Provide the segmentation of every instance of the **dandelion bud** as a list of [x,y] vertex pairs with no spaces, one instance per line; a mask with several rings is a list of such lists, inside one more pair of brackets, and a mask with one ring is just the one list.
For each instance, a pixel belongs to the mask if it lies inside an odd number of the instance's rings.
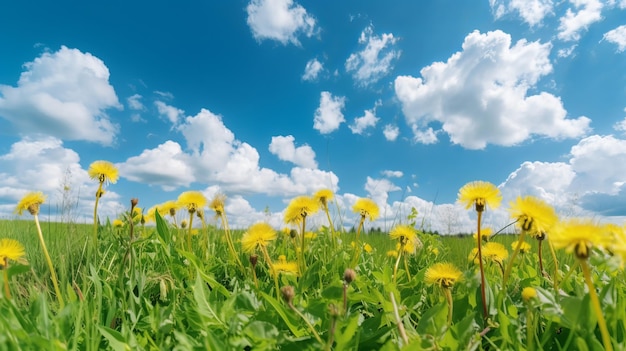
[[256,267],[258,260],[258,255],[254,254],[252,255],[250,255],[249,260],[252,266],[255,267]]
[[293,239],[295,238],[297,234],[296,230],[294,230],[292,229],[289,233],[290,237]]
[[176,209],[174,208],[170,208],[169,211],[170,216],[174,217],[176,214]]
[[329,313],[332,318],[337,318],[339,315],[339,311],[336,305],[332,303],[331,302],[328,306]]
[[293,287],[294,286],[285,286],[281,288],[281,293],[284,300],[288,305],[292,305],[293,299],[295,295],[295,291]]
[[181,222],[181,226],[184,230],[187,226],[187,222],[188,221],[184,220],[182,221]]
[[204,216],[204,212],[202,210],[198,210],[196,213],[197,217],[201,220],[203,220]]
[[132,198],[131,201],[131,209],[137,206],[139,200],[136,198]]
[[349,268],[348,268],[344,271],[344,275],[343,278],[346,284],[350,284],[352,282],[356,279],[356,273],[353,269]]

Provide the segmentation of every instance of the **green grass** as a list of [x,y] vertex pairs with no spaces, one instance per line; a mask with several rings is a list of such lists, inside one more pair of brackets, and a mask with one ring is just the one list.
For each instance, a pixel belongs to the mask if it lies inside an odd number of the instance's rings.
[[[242,231],[233,231],[235,245],[247,271],[242,273],[229,254],[223,231],[210,226],[193,237],[193,250],[189,253],[180,245],[187,232],[159,219],[157,227],[136,226],[134,240],[130,243],[128,227],[120,229],[107,225],[100,227],[98,254],[89,257],[87,248],[92,230],[90,225],[42,223],[45,239],[59,277],[66,306],[59,310],[42,255],[33,220],[0,221],[0,237],[16,238],[26,247],[26,265],[12,264],[10,281],[13,299],[0,298],[0,350],[32,349],[53,350],[317,350],[327,348],[337,350],[406,350],[433,349],[445,350],[486,349],[524,350],[528,344],[526,328],[532,327],[535,349],[558,350],[580,349],[584,345],[591,350],[603,349],[580,271],[576,270],[561,284],[559,293],[555,293],[549,276],[544,278],[537,270],[537,242],[533,238],[531,252],[520,257],[514,267],[511,280],[503,291],[501,273],[496,264],[486,264],[491,321],[484,325],[481,314],[477,268],[467,257],[476,244],[472,238],[419,234],[423,247],[414,255],[407,256],[406,266],[400,263],[396,282],[393,277],[394,258],[386,254],[397,246],[386,233],[363,234],[362,241],[374,248],[371,253],[362,252],[356,271],[357,279],[346,288],[347,309],[344,309],[344,272],[352,257],[354,234],[340,234],[341,244],[333,244],[327,231],[321,231],[309,242],[304,256],[307,268],[301,276],[280,275],[279,286],[292,285],[295,291],[294,304],[311,326],[283,302],[268,268],[260,253],[256,271],[259,284],[256,288],[251,272],[250,255],[239,250]],[[610,257],[597,252],[591,261],[615,349],[626,348],[624,327],[626,319],[624,274]],[[424,271],[437,262],[452,262],[463,271],[463,278],[452,289],[454,307],[451,326],[447,324],[447,306],[441,289],[424,284]],[[291,261],[297,258],[293,243],[287,235],[280,233],[278,239],[267,247],[273,261],[283,254]],[[574,262],[568,253],[558,252],[560,279],[564,279]],[[539,298],[527,304],[521,300],[521,289],[528,286],[537,288]],[[510,249],[515,235],[499,235],[492,239]],[[548,274],[553,276],[553,262],[544,244],[544,260]],[[528,313],[534,313],[536,324],[526,325]],[[317,342],[311,327],[318,333],[324,344]],[[406,333],[407,345],[400,331],[400,324]]]

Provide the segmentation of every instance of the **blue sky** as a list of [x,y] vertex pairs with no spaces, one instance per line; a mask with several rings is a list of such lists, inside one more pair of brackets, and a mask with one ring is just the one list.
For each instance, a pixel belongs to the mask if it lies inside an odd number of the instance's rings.
[[374,225],[389,228],[416,206],[428,229],[444,232],[472,230],[472,214],[455,204],[458,189],[471,180],[487,180],[499,186],[505,199],[502,208],[491,212],[487,219],[496,228],[508,222],[506,205],[519,194],[545,198],[563,216],[585,216],[621,223],[626,213],[626,0],[430,1],[345,1],[338,4],[316,1],[256,0],[249,1],[111,2],[105,5],[64,1],[32,3],[17,2],[1,5],[0,126],[0,216],[12,218],[14,205],[27,191],[40,190],[47,194],[51,215],[61,207],[63,183],[69,185],[70,198],[77,202],[72,214],[81,219],[89,218],[96,186],[85,173],[90,163],[104,158],[120,168],[121,181],[110,186],[102,201],[101,214],[115,218],[135,196],[145,208],[176,197],[184,190],[200,190],[211,199],[218,191],[227,195],[227,212],[235,226],[243,227],[261,219],[282,227],[282,209],[293,196],[310,194],[323,187],[334,189],[346,226],[355,221],[350,209],[357,197],[372,197],[381,207],[382,218]]

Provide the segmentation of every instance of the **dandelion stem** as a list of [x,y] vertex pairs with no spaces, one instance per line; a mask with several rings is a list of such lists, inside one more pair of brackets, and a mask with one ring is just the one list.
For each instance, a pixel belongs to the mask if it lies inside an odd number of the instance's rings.
[[51,278],[59,304],[61,309],[64,308],[64,301],[59,288],[57,276],[53,266],[52,261],[50,257],[44,240],[37,214],[33,214],[34,217],[41,246],[47,263],[51,274]]
[[242,271],[245,275],[245,269],[234,247],[230,233],[230,232],[226,216],[222,211],[220,216],[224,230],[228,246],[231,253],[231,254]]
[[519,253],[522,245],[524,242],[526,231],[524,230],[523,229],[519,237],[517,244],[509,262],[503,276],[503,287],[502,285],[503,292],[506,288],[506,285],[514,264],[515,259]]
[[453,308],[453,302],[451,293],[450,288],[444,287],[443,288],[444,296],[445,296],[448,306],[448,319],[447,317],[448,326],[450,326],[452,322]]
[[101,181],[98,188],[96,192],[96,199],[95,201],[93,217],[94,217],[92,244],[95,253],[97,254],[98,250],[98,222],[97,211],[100,197],[102,196],[102,190],[103,182]]
[[305,253],[305,239],[306,219],[306,215],[304,215],[302,219],[301,238],[301,251],[300,253],[302,258],[301,262],[302,266],[302,272],[303,274],[306,268]]
[[397,257],[395,265],[394,264],[393,279],[394,283],[398,282],[397,281],[397,272],[401,258],[404,249],[404,245],[401,245],[400,249],[398,253],[398,257]]
[[612,347],[610,335],[603,315],[601,305],[592,280],[591,275],[590,268],[585,260],[580,260],[580,264],[582,269],[585,281],[588,287],[593,309],[597,316],[598,320],[598,324],[602,337],[604,348],[608,351],[612,351]]
[[399,315],[398,308],[396,303],[395,298],[392,292],[390,292],[390,298],[393,306],[394,316],[398,329],[403,341],[406,346],[409,342],[409,340],[402,322]]
[[296,308],[295,307],[291,301],[289,302],[288,303],[289,307],[300,317],[303,319],[309,329],[313,334],[317,341],[322,345],[324,345],[323,341],[313,326],[307,318]]
[[270,270],[270,273],[273,277],[275,284],[276,292],[278,300],[280,297],[280,290],[278,280],[278,272],[276,271],[275,270],[272,262],[265,246],[260,246],[261,250],[268,265]]
[[558,281],[558,262],[554,248],[551,242],[549,242],[549,246],[550,250],[554,263],[555,267],[555,271],[553,279],[554,289],[555,287],[555,292],[558,291],[559,282]]
[[540,275],[543,276],[544,276],[544,269],[542,257],[542,244],[543,240],[538,240],[538,257],[539,261]]
[[411,277],[410,272],[408,267],[407,256],[405,255],[403,255],[403,259],[404,263],[405,271],[406,272],[408,281],[412,280],[411,279]]
[[331,231],[332,241],[332,246],[334,250],[336,247],[336,234],[333,223],[330,216],[328,207],[326,203],[323,204],[323,205],[327,218],[329,222],[329,226]]
[[193,212],[190,211],[190,217],[188,227],[188,233],[187,237],[188,251],[191,252],[192,252],[192,238],[191,240],[192,235],[193,217]]
[[527,306],[526,317],[526,334],[527,351],[534,351],[534,327],[533,312],[532,308],[529,307],[531,306]]
[[355,267],[358,263],[359,258],[360,254],[360,246],[359,242],[360,234],[361,230],[362,230],[365,219],[365,215],[362,215],[360,220],[355,239],[355,249],[354,254],[350,267]]
[[477,211],[477,238],[479,266],[481,282],[480,291],[481,289],[481,295],[483,315],[483,319],[486,320],[488,317],[488,311],[486,297],[485,287],[485,283],[484,266],[482,258],[482,251],[481,247],[482,241],[480,229],[481,229],[481,225],[482,211]]
[[4,260],[3,270],[4,282],[5,297],[10,300],[11,298],[10,288],[9,285],[8,266],[8,260],[6,257]]

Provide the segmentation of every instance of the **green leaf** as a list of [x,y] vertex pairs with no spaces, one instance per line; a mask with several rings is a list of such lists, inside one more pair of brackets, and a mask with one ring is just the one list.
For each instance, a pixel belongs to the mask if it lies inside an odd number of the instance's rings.
[[197,305],[197,311],[203,318],[205,322],[211,325],[218,325],[224,327],[225,323],[219,319],[218,315],[210,304],[205,293],[205,284],[199,273],[197,275],[196,282],[193,289],[194,299]]
[[125,341],[124,337],[117,331],[107,327],[103,326],[98,326],[100,333],[105,337],[109,344],[110,348],[117,351],[130,351],[131,349],[129,345]]
[[416,330],[421,335],[431,335],[436,337],[442,334],[446,327],[447,323],[447,304],[444,302],[433,306],[429,309],[423,314],[418,322]]
[[283,320],[286,324],[292,333],[297,337],[301,337],[306,334],[302,331],[290,317],[284,307],[275,299],[271,296],[263,292],[260,292],[261,296],[270,304]]

